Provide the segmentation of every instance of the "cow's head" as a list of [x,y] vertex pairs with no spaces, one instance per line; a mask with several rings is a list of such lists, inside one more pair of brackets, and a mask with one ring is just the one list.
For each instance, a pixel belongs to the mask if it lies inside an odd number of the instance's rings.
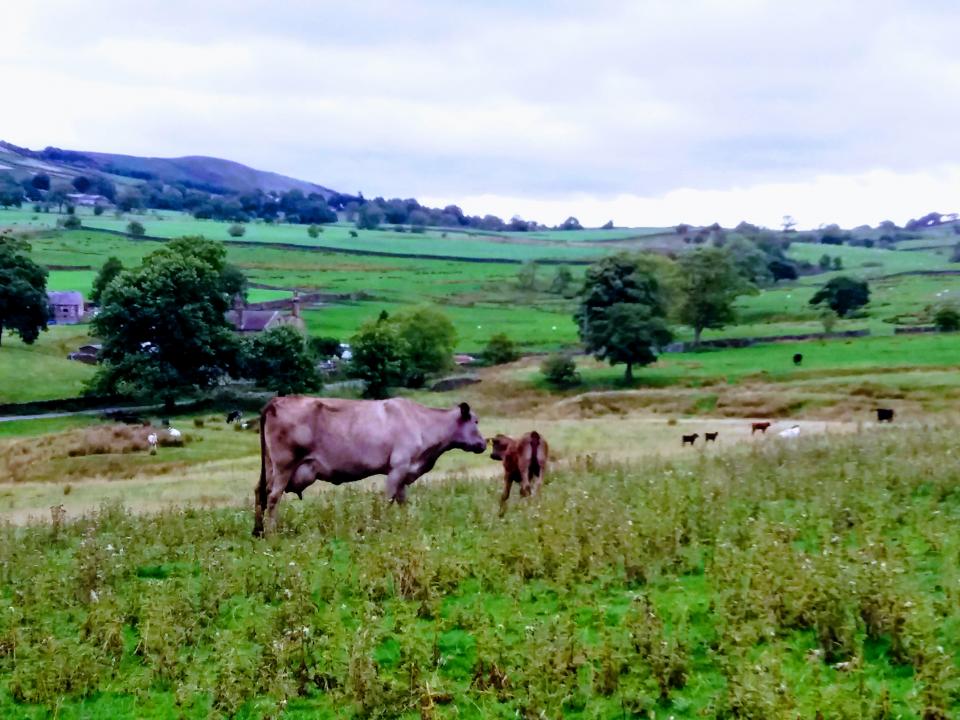
[[479,454],[485,452],[487,445],[487,440],[480,434],[477,415],[472,412],[468,404],[464,402],[459,404],[457,411],[456,426],[451,443],[454,447]]
[[501,434],[497,434],[491,441],[491,459],[495,460],[502,461],[512,441],[511,437]]

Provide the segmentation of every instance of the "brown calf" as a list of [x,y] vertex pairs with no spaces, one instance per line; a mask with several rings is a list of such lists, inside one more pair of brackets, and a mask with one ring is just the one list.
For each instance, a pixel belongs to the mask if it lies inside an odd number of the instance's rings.
[[751,435],[755,434],[758,430],[765,434],[766,430],[771,426],[770,422],[765,421],[761,422],[752,423],[751,428]]
[[516,440],[500,433],[492,439],[491,459],[502,461],[504,472],[504,487],[500,502],[501,514],[505,511],[506,502],[509,498],[513,483],[519,483],[521,496],[526,497],[532,494],[538,494],[542,484],[548,460],[549,450],[546,440],[537,432],[533,431]]

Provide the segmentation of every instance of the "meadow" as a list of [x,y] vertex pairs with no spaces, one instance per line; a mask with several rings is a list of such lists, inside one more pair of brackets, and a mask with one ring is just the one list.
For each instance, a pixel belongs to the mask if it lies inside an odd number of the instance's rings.
[[0,403],[15,403],[80,396],[84,384],[94,373],[94,367],[66,359],[69,352],[75,351],[79,346],[91,342],[85,325],[70,326],[51,326],[48,332],[41,333],[39,339],[32,345],[26,345],[17,337],[7,333],[0,348]]
[[13,718],[189,718],[514,717],[947,718],[960,710],[960,548],[955,530],[960,511],[955,472],[942,458],[953,450],[956,426],[882,430],[761,443],[680,458],[613,465],[587,457],[553,474],[540,499],[514,503],[502,518],[496,514],[497,486],[461,477],[417,484],[408,505],[400,509],[357,487],[341,487],[283,507],[279,533],[262,542],[251,539],[248,507],[173,510],[142,516],[111,504],[71,521],[55,509],[50,523],[0,527],[0,715]]
[[[95,216],[88,211],[81,211],[79,216],[86,228],[125,232],[130,221],[135,220],[143,224],[147,237],[172,238],[188,235],[203,235],[209,238],[235,243],[282,244],[311,248],[399,255],[437,256],[518,263],[529,260],[545,259],[574,261],[592,258],[603,252],[602,246],[590,244],[598,231],[588,231],[582,243],[577,242],[577,230],[562,238],[528,238],[526,233],[496,234],[454,231],[432,228],[422,233],[400,232],[393,228],[360,231],[351,225],[339,223],[324,226],[317,238],[310,237],[306,225],[278,223],[246,223],[244,236],[234,238],[228,233],[231,223],[196,219],[186,214],[173,212],[153,212],[146,214],[125,214],[122,218],[109,215]],[[52,213],[34,213],[28,210],[0,210],[0,225],[23,230],[52,229],[63,216]]]

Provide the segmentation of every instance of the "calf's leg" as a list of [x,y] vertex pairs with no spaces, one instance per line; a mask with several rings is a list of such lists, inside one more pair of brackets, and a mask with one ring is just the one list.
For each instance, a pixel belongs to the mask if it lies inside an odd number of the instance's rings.
[[499,513],[501,517],[506,512],[506,504],[510,496],[512,486],[512,482],[508,473],[504,478],[504,486],[500,501],[500,509]]

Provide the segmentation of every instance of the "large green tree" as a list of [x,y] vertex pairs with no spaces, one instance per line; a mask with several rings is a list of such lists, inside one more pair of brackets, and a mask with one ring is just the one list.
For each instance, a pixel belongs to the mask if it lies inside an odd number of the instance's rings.
[[96,392],[162,398],[169,406],[178,395],[215,385],[236,366],[238,343],[224,315],[230,305],[230,294],[224,290],[225,249],[223,244],[198,237],[177,239],[146,256],[139,267],[124,272],[106,287],[101,298],[101,310],[93,323],[93,332],[103,340],[102,364],[90,388]]
[[704,247],[685,254],[678,259],[680,300],[677,313],[679,320],[694,329],[694,345],[699,345],[703,329],[718,329],[735,320],[734,301],[739,295],[756,291],[755,287],[744,275],[732,256],[724,248]]
[[611,365],[626,364],[625,379],[632,382],[633,365],[645,365],[655,360],[657,350],[670,340],[670,333],[666,323],[669,293],[667,285],[660,280],[669,277],[669,267],[663,260],[622,254],[604,259],[587,269],[580,304],[575,314],[580,336],[587,350],[600,360],[607,360]]
[[48,307],[46,289],[47,271],[38,265],[29,257],[30,247],[26,242],[7,236],[0,236],[0,343],[5,329],[11,330],[18,334],[24,343],[31,344],[38,338],[40,331],[47,329]]
[[318,391],[322,386],[322,382],[315,369],[313,354],[303,333],[293,326],[283,325],[268,330],[251,338],[245,338],[242,344],[240,364],[240,371],[243,376],[253,380],[259,385],[282,395]]
[[659,314],[655,314],[655,308],[639,303],[617,303],[604,311],[593,324],[591,330],[592,335],[602,342],[602,346],[596,347],[593,354],[599,359],[605,359],[613,366],[620,364],[626,365],[624,380],[630,384],[633,380],[633,365],[643,366],[656,361],[658,351],[672,340],[672,335],[665,318]]
[[440,311],[427,307],[423,307],[410,310],[402,311],[387,321],[397,324],[400,336],[405,341],[406,347],[407,378],[405,384],[412,387],[421,387],[427,376],[449,370],[453,365],[453,354],[457,336],[454,326],[448,317]]
[[99,304],[104,290],[110,282],[118,276],[123,270],[122,262],[116,256],[110,256],[104,263],[93,282],[90,298],[91,302]]
[[845,317],[855,310],[866,305],[869,301],[870,295],[869,287],[867,282],[846,276],[839,276],[831,279],[821,288],[816,292],[809,302],[812,305],[825,304],[841,317]]
[[351,374],[365,382],[364,396],[371,398],[386,398],[390,387],[402,385],[407,377],[407,344],[401,335],[398,326],[382,316],[376,320],[369,321],[363,324],[351,339],[352,360],[350,366]]

